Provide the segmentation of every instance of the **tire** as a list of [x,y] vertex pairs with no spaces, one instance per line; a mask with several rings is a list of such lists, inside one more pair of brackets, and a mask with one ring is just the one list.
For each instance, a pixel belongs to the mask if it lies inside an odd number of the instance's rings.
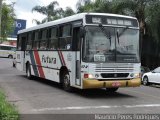
[[11,55],[9,55],[8,58],[12,59],[14,57]]
[[115,92],[119,89],[117,88],[106,88],[106,91],[109,92]]
[[16,67],[15,63],[13,63],[13,67]]
[[62,81],[63,89],[66,91],[71,92],[72,90],[71,86],[70,85],[70,78],[69,73],[65,71],[62,76]]
[[147,86],[148,85],[149,85],[148,77],[146,75],[143,79],[143,85]]
[[32,78],[31,71],[30,64],[27,64],[26,71],[26,75],[29,80],[33,79]]

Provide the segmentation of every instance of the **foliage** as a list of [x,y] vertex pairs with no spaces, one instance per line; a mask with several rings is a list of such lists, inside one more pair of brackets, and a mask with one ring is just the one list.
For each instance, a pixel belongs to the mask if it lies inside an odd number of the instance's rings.
[[0,120],[18,120],[19,118],[19,116],[17,110],[15,110],[14,106],[13,106],[6,101],[5,96],[1,91],[0,93]]
[[46,16],[41,22],[35,19],[33,21],[37,23],[38,24],[39,24],[51,21],[64,17],[69,16],[75,14],[73,10],[69,7],[66,8],[66,10],[64,10],[61,8],[55,8],[59,6],[58,2],[56,1],[54,1],[49,4],[50,5],[44,6],[35,6],[32,10],[32,12],[37,12],[41,14]]
[[63,11],[62,16],[63,17],[71,16],[72,15],[76,13],[69,7],[67,7],[66,10]]
[[80,0],[77,2],[77,13],[88,12],[92,12],[93,10],[92,8],[93,6],[92,2],[93,3],[91,0],[86,1]]
[[146,14],[146,16],[148,16],[146,20],[146,21],[148,25],[148,30],[149,28],[152,33],[151,35],[154,36],[154,37],[157,42],[160,38],[160,33],[159,35],[160,31],[160,27],[159,29],[160,23],[160,2],[155,2],[147,9]]
[[108,13],[113,13],[113,7],[112,9],[113,6],[111,1],[105,0],[97,0],[93,1],[89,0],[87,2],[83,3],[83,1],[79,1],[77,4],[77,11],[78,13],[85,12],[93,12]]
[[[50,5],[44,6],[34,6],[36,7],[32,8],[32,12],[34,12],[34,11],[44,15],[47,17],[42,20],[42,23],[47,22],[54,20],[59,18],[59,16],[56,16],[58,15],[56,14],[61,12],[61,9],[56,9],[55,7],[59,5],[57,1],[54,1],[49,4]],[[39,20],[33,20],[37,22],[36,23],[40,24],[41,22],[37,21]]]
[[12,32],[13,32],[13,28],[15,19],[15,15],[13,7],[13,4],[9,5],[8,5],[5,3],[3,3],[2,8],[1,24],[1,30],[2,40],[6,40],[7,36]]

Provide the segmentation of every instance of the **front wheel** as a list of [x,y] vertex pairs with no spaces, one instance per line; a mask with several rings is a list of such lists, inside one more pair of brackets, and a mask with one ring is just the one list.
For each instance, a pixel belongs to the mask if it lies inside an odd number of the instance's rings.
[[106,91],[109,92],[115,92],[119,89],[117,88],[106,88]]
[[26,74],[27,78],[31,80],[32,78],[30,65],[29,63],[26,68]]
[[149,85],[148,77],[146,75],[143,79],[143,85],[147,86],[148,85]]
[[63,89],[66,91],[70,92],[71,90],[70,81],[70,77],[68,72],[64,72],[62,76],[63,85]]

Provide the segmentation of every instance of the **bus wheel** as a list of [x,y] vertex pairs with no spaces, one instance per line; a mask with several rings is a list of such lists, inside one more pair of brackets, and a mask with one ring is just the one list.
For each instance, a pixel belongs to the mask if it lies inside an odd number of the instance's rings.
[[9,55],[8,58],[12,59],[14,57],[11,55]]
[[106,91],[109,92],[115,92],[119,89],[117,88],[106,88]]
[[30,64],[28,64],[26,70],[26,75],[28,79],[31,79],[32,78],[31,71]]
[[63,84],[63,88],[65,91],[69,91],[70,93],[71,89],[70,82],[70,77],[68,72],[64,72],[62,76]]

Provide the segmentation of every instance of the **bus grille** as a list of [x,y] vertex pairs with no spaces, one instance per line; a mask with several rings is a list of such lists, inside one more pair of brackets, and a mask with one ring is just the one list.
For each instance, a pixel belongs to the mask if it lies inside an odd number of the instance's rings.
[[104,78],[119,78],[128,77],[129,73],[101,73],[101,76]]
[[107,73],[105,72],[110,73],[121,73],[125,72],[126,73],[133,72],[134,69],[132,65],[127,66],[129,65],[124,66],[126,65],[114,66],[106,66],[102,65],[104,66],[97,65],[94,69],[95,69],[95,72]]

